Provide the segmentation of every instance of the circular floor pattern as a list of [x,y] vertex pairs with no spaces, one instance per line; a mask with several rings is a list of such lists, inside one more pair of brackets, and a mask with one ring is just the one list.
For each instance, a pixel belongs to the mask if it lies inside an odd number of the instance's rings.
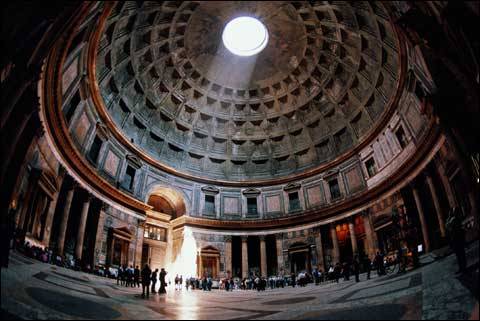
[[266,305],[280,305],[291,304],[302,303],[313,300],[316,298],[311,296],[312,297],[300,297],[285,299],[281,300],[269,301],[262,304]]
[[[106,305],[89,300],[72,296],[67,294],[45,289],[34,287],[30,287],[26,289],[27,294],[41,304],[64,314],[81,318],[90,319],[113,319],[121,317],[121,314],[117,311]],[[84,308],[88,306],[88,309]]]
[[398,320],[402,318],[406,311],[406,307],[399,304],[385,304],[381,305],[342,310],[324,311],[313,311],[305,314],[298,318],[302,320],[349,320],[353,319],[358,320]]

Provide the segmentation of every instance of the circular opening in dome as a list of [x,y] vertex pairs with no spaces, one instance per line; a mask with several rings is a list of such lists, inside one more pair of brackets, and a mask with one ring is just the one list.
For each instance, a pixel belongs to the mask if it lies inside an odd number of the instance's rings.
[[239,56],[251,56],[259,53],[265,48],[268,42],[268,33],[266,27],[257,19],[245,16],[236,18],[227,23],[222,34],[222,39],[225,46],[232,53]]

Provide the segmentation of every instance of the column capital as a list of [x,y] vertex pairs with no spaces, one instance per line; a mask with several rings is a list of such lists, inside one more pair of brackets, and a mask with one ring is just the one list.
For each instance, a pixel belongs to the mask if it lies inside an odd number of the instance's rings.
[[248,236],[244,235],[242,235],[241,238],[242,242],[247,242],[248,240]]
[[266,237],[266,235],[260,235],[259,237],[260,241],[265,241]]
[[224,242],[232,242],[232,236],[231,235],[228,235],[224,236]]

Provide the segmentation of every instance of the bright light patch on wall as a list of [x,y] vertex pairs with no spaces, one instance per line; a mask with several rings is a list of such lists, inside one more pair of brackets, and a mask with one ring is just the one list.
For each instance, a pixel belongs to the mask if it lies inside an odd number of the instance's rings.
[[251,56],[259,53],[265,48],[268,42],[268,32],[266,28],[259,20],[252,17],[243,16],[234,19],[227,23],[222,34],[222,39],[225,46],[229,51],[236,55],[243,56]]
[[188,227],[184,228],[183,242],[180,251],[177,256],[176,261],[167,266],[170,280],[172,280],[177,275],[182,276],[184,280],[188,278],[197,276],[197,245],[191,229]]

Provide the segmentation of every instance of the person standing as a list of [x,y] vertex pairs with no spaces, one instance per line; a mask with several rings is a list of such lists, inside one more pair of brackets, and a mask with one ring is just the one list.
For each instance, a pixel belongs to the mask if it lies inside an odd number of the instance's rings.
[[145,295],[148,299],[149,297],[149,293],[151,277],[152,272],[147,263],[144,268],[141,272],[142,282],[142,298],[145,298]]
[[355,282],[360,282],[359,276],[360,272],[360,265],[357,254],[354,258],[353,263],[353,270],[355,277]]
[[342,268],[340,264],[340,263],[337,262],[334,269],[334,275],[336,283],[339,283],[339,279],[341,275],[341,272]]
[[121,265],[118,269],[117,274],[117,285],[123,285],[123,269]]
[[140,271],[139,266],[136,266],[134,272],[134,285],[138,287],[140,287]]
[[160,288],[159,293],[162,294],[166,294],[166,282],[165,278],[167,274],[167,273],[164,268],[162,268],[160,274]]
[[156,289],[157,278],[158,274],[158,269],[154,269],[156,270],[152,273],[151,278],[152,285],[151,292],[154,293],[152,294],[157,293],[155,289]]
[[364,266],[364,267],[367,273],[367,280],[370,280],[371,268],[371,262],[367,254],[366,256],[365,254],[363,262]]
[[466,271],[467,261],[466,263],[465,242],[465,233],[462,225],[462,221],[460,213],[460,209],[457,207],[453,207],[450,211],[449,216],[446,223],[446,228],[448,232],[449,239],[451,248],[455,252],[457,259],[459,269],[456,273],[463,273]]

